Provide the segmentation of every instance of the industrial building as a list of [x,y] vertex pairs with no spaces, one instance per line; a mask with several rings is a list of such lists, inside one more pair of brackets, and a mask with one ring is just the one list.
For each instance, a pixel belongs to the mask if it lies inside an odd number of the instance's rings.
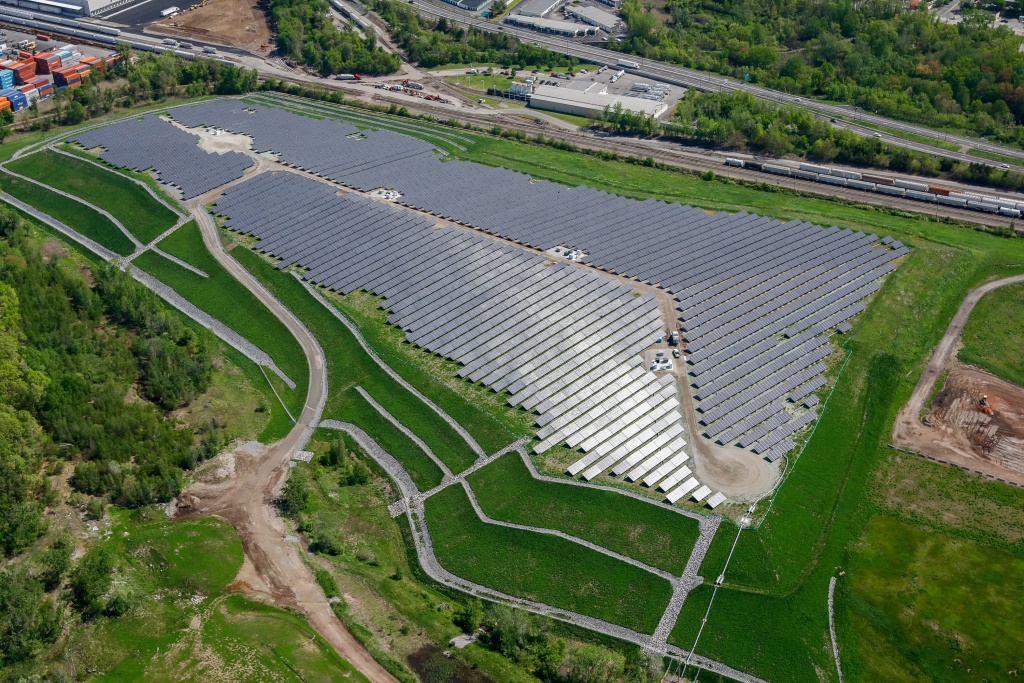
[[443,0],[447,3],[468,11],[477,12],[481,11],[493,1],[491,0]]
[[568,87],[564,88],[543,85],[537,86],[530,100],[531,107],[596,119],[607,108],[614,109],[619,105],[625,110],[639,113],[657,118],[668,108],[663,102],[625,96],[607,94],[607,88],[604,84],[580,82],[586,88]]
[[513,25],[527,28],[540,32],[573,37],[594,34],[598,32],[596,28],[588,25],[584,25],[571,22],[524,15],[512,15],[505,18],[505,22]]
[[621,22],[620,17],[595,7],[585,6],[577,6],[567,5],[563,10],[569,15],[579,20],[599,28],[609,33],[616,32]]
[[544,17],[558,6],[563,0],[526,0],[516,7],[516,14],[526,17]]

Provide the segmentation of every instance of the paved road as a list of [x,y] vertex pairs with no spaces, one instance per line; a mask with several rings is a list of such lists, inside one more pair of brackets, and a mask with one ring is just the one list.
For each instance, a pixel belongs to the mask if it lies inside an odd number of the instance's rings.
[[[670,64],[641,58],[567,39],[507,25],[482,20],[476,15],[439,2],[421,0],[412,6],[421,14],[433,18],[445,17],[484,31],[504,33],[557,52],[571,55],[601,64],[614,65],[621,58],[639,63],[639,68],[628,69],[629,73],[674,84],[703,90],[728,92],[745,91],[760,99],[795,105],[825,117],[841,117],[885,127],[935,140],[948,142],[1010,157],[1024,163],[1024,150],[991,143],[978,139],[946,134],[926,127],[907,123],[861,111],[854,106],[832,104],[798,97],[752,84]],[[890,135],[885,141],[895,145],[911,148],[914,143]],[[999,162],[972,157],[973,161],[998,166]]]
[[909,443],[909,436],[913,431],[923,429],[919,416],[925,400],[931,392],[939,375],[948,363],[964,326],[977,302],[987,293],[1004,286],[1020,283],[1024,283],[1024,275],[1017,275],[986,283],[977,287],[969,292],[933,353],[910,399],[897,416],[893,432],[893,440],[898,446]]

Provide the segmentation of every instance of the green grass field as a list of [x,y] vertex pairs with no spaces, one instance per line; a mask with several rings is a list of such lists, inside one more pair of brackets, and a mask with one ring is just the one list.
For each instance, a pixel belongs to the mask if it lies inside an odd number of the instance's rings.
[[1020,165],[1021,161],[1016,158],[971,148],[966,152],[970,155],[1013,165]]
[[113,171],[103,170],[85,162],[46,150],[11,162],[9,166],[14,171],[76,196],[107,211],[114,216],[141,242],[148,243],[175,224],[178,217],[137,184]]
[[[879,516],[872,519],[858,543],[859,551],[849,564],[849,584],[842,577],[837,590],[848,607],[838,627],[845,636],[861,633],[874,635],[870,640],[852,639],[862,651],[851,657],[844,656],[845,672],[849,679],[902,682],[953,680],[1009,680],[1010,672],[1024,668],[1024,621],[1020,616],[1019,603],[1007,597],[1024,593],[1024,559],[960,537],[928,533],[895,519]],[[877,636],[890,633],[901,634],[896,640]]]
[[977,304],[963,330],[962,339],[964,345],[957,356],[961,361],[981,367],[1004,379],[1024,386],[1024,283],[1001,288],[986,294]]
[[[126,511],[114,509],[110,539],[100,542],[113,550],[117,564],[115,585],[132,595],[136,606],[127,614],[117,619],[99,617],[73,631],[70,646],[77,669],[115,681],[209,680],[213,677],[244,678],[248,680],[365,680],[300,618],[288,612],[223,592],[242,564],[241,541],[228,523],[213,517],[173,523],[159,510]],[[64,652],[54,652],[49,655],[54,664],[64,660]]]
[[[302,349],[284,325],[241,284],[228,274],[207,251],[195,222],[190,222],[160,242],[160,248],[200,269],[210,277],[204,278],[153,252],[147,252],[135,260],[137,266],[156,277],[203,310],[221,321],[270,355],[278,366],[297,386],[291,391],[272,373],[267,373],[292,416],[297,416],[305,401],[308,379],[308,369]],[[283,425],[288,429],[290,422]]]
[[534,480],[517,453],[512,452],[470,475],[469,480],[481,507],[488,516],[498,520],[559,530],[675,574],[681,574],[699,535],[697,521],[656,505],[642,502],[617,493]]
[[41,211],[119,255],[130,255],[134,249],[132,242],[108,219],[91,208],[46,189],[0,171],[0,189]]
[[489,586],[506,593],[592,616],[646,633],[652,633],[668,603],[672,591],[668,582],[647,572],[564,539],[483,523],[476,515],[465,492],[460,486],[451,486],[426,501],[427,522],[439,561],[448,570],[463,578]]

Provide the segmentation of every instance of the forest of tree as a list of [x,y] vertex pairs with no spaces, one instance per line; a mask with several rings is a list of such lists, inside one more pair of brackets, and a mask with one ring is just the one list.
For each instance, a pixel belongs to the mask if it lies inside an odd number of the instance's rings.
[[399,57],[378,46],[371,31],[364,39],[353,29],[347,26],[340,30],[333,24],[329,11],[330,6],[327,0],[270,0],[270,10],[277,34],[276,43],[281,53],[295,61],[310,66],[324,75],[340,73],[355,73],[371,75],[389,74],[398,70],[400,63]]
[[1024,175],[1014,171],[998,169],[982,163],[969,164],[885,144],[873,137],[865,137],[848,130],[836,128],[797,107],[779,105],[758,100],[748,93],[703,93],[691,92],[677,104],[673,117],[675,124],[671,133],[714,147],[725,149],[746,149],[773,157],[794,155],[825,163],[836,161],[846,165],[880,168],[935,177],[945,177],[1007,189],[1024,189]]
[[663,14],[656,14],[638,0],[625,0],[622,10],[630,35],[618,48],[641,56],[730,75],[791,93],[853,104],[883,115],[933,126],[974,132],[1009,143],[1024,144],[1024,78],[1024,53],[1020,52],[1021,38],[1004,26],[992,27],[993,14],[963,2],[963,21],[958,24],[943,24],[923,8],[907,11],[902,0],[770,0],[668,0]]
[[[19,555],[49,531],[46,511],[61,500],[49,477],[73,466],[70,482],[81,504],[100,517],[107,501],[128,507],[167,501],[181,491],[183,471],[216,453],[224,444],[224,426],[208,424],[196,430],[182,427],[170,411],[186,405],[209,386],[213,367],[209,332],[191,329],[154,294],[112,264],[87,268],[32,234],[17,213],[6,208],[0,210],[0,551],[6,559]],[[41,646],[59,637],[64,608],[49,595],[70,571],[70,602],[85,615],[99,610],[116,615],[121,608],[104,598],[111,581],[109,558],[91,550],[72,568],[73,539],[58,534],[31,564],[9,564],[0,574],[0,670],[32,657]]]
[[495,63],[507,67],[548,67],[575,66],[579,60],[517,39],[507,34],[479,31],[442,18],[436,21],[420,16],[414,9],[393,0],[376,0],[370,7],[389,24],[393,40],[405,50],[410,61],[425,68],[448,64]]

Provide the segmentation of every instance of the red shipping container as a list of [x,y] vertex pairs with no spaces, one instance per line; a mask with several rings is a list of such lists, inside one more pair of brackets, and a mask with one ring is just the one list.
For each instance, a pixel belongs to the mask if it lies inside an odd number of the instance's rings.
[[20,86],[17,89],[18,91],[26,94],[31,91],[37,90],[36,86],[30,84],[26,85]]

